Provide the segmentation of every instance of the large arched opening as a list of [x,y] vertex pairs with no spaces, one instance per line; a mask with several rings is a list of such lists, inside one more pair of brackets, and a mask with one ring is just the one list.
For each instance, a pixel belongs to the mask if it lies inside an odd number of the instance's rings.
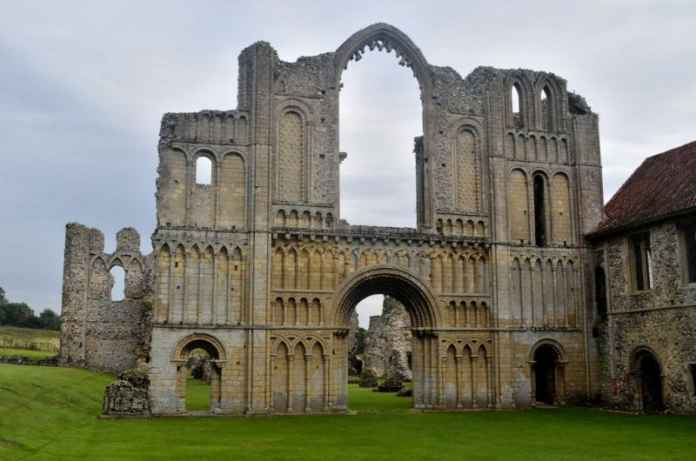
[[[365,402],[357,401],[354,406],[348,401],[349,357],[351,342],[349,336],[356,307],[365,299],[375,295],[384,295],[387,301],[400,304],[406,312],[408,319],[403,325],[410,330],[408,335],[410,343],[407,359],[396,354],[392,357],[387,357],[382,376],[375,376],[375,381],[371,386],[386,392],[399,393],[406,398],[411,398],[411,405],[416,408],[428,408],[435,405],[436,386],[434,349],[437,345],[431,331],[438,323],[435,299],[426,286],[414,275],[404,269],[386,265],[381,265],[357,272],[340,287],[337,294],[334,315],[335,324],[346,333],[337,335],[340,354],[335,372],[337,391],[335,406],[339,409],[365,409]],[[363,374],[374,373],[371,369],[364,369]]]
[[221,343],[214,337],[202,334],[189,336],[180,341],[176,348],[173,360],[177,367],[176,385],[175,392],[178,402],[178,407],[180,411],[192,413],[204,412],[214,413],[220,409],[222,368],[226,362],[224,349]]
[[[339,149],[342,153],[340,171],[340,217],[354,224],[375,224],[399,227],[416,227],[424,214],[424,191],[427,187],[422,178],[422,161],[424,124],[427,96],[430,87],[426,72],[427,63],[421,52],[405,34],[386,24],[376,24],[353,34],[336,52],[337,85],[340,89],[338,127]],[[404,70],[393,72],[393,57],[385,55],[393,53]],[[364,61],[358,65],[351,65],[351,72],[343,74],[351,61]],[[366,53],[369,51],[384,51],[387,53]]]
[[662,385],[662,374],[661,367],[655,354],[647,348],[639,348],[633,354],[631,370],[634,381],[637,399],[637,405],[641,411],[648,413],[654,413],[664,411],[664,405]]

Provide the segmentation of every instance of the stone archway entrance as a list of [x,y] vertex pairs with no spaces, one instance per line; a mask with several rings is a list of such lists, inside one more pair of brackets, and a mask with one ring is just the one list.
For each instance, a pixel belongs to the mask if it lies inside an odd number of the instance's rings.
[[664,410],[664,403],[662,387],[662,374],[660,365],[654,353],[645,349],[640,349],[634,353],[632,372],[637,390],[638,401],[638,405],[641,410],[647,413],[652,413],[659,412]]
[[181,340],[176,348],[174,362],[176,366],[176,378],[175,393],[177,401],[177,408],[179,412],[192,411],[187,406],[187,382],[192,373],[193,360],[197,351],[203,351],[207,355],[206,359],[206,379],[209,383],[209,389],[210,395],[208,399],[210,412],[219,411],[221,400],[221,380],[222,368],[225,363],[225,352],[220,342],[211,336],[207,335],[192,335]]
[[564,400],[564,368],[565,362],[562,351],[559,345],[549,341],[543,341],[533,348],[531,364],[532,374],[532,403],[549,405],[562,404]]
[[335,314],[335,325],[344,327],[334,333],[340,356],[337,361],[338,365],[335,370],[337,393],[335,405],[336,409],[348,409],[348,396],[347,392],[348,348],[346,339],[351,316],[359,302],[371,295],[382,294],[392,297],[404,305],[411,321],[412,334],[413,408],[431,408],[437,406],[437,374],[434,370],[437,366],[437,339],[432,332],[437,323],[437,313],[433,296],[421,281],[404,269],[388,266],[377,266],[356,273],[346,281],[336,294]]

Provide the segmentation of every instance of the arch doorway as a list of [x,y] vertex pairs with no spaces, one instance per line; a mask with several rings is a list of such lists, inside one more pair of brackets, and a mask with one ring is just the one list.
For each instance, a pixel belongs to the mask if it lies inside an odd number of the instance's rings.
[[654,413],[664,411],[664,405],[662,387],[662,374],[660,365],[654,353],[646,349],[640,349],[634,353],[632,372],[637,389],[638,405],[641,410],[647,413]]
[[564,367],[565,363],[560,345],[550,342],[543,342],[534,347],[531,364],[532,364],[532,404],[553,405],[563,403],[564,385]]
[[403,305],[409,317],[412,335],[411,355],[413,395],[413,408],[431,408],[437,405],[437,357],[436,352],[437,342],[432,330],[438,323],[434,297],[418,278],[404,269],[390,266],[376,266],[356,273],[344,283],[337,294],[334,314],[335,324],[342,329],[336,331],[336,343],[337,365],[334,370],[336,390],[335,408],[348,410],[348,358],[349,346],[347,338],[352,314],[359,303],[367,297],[380,294],[393,298]]
[[179,411],[194,412],[214,412],[220,409],[221,395],[221,380],[222,368],[225,362],[225,353],[220,341],[208,335],[193,335],[181,340],[176,348],[174,361],[177,365],[176,394]]

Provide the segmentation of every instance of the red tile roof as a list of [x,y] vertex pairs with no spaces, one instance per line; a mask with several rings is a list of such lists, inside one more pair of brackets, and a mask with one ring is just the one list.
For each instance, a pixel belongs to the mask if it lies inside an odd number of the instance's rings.
[[605,207],[605,217],[593,234],[608,232],[673,215],[693,208],[696,212],[696,141],[647,158],[613,196]]

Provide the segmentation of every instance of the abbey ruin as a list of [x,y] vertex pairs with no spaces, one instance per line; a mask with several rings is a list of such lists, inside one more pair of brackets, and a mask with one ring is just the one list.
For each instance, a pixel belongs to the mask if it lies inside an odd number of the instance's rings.
[[[631,389],[612,388],[606,323],[597,330],[595,266],[600,253],[584,236],[596,230],[604,218],[598,118],[581,96],[568,92],[566,80],[550,72],[479,67],[463,79],[453,68],[432,65],[405,34],[388,24],[375,24],[352,35],[334,51],[285,63],[268,42],[255,42],[239,54],[238,109],[165,114],[161,122],[157,187],[157,227],[152,236],[152,254],[141,255],[138,235],[132,228],[120,231],[116,253],[105,254],[102,232],[75,223],[67,226],[64,273],[62,363],[112,371],[141,367],[149,378],[149,412],[159,415],[186,413],[187,360],[192,349],[204,349],[212,357],[211,412],[218,414],[287,414],[344,412],[348,409],[347,384],[350,319],[358,302],[372,294],[387,294],[403,304],[410,319],[413,405],[417,409],[525,408],[540,402],[552,404],[604,401],[630,408],[642,405]],[[399,65],[410,67],[420,87],[424,133],[413,133],[417,184],[417,228],[357,226],[343,221],[339,204],[341,154],[338,136],[341,77],[352,62],[371,50],[395,53]],[[111,267],[122,266],[126,274],[126,300],[110,300]],[[680,412],[696,412],[696,398],[665,395],[665,404]],[[209,185],[196,180],[201,162],[213,165]],[[609,247],[604,258],[611,263],[617,248]],[[513,109],[512,94],[519,95],[519,108]],[[628,363],[631,350],[618,358]]]

